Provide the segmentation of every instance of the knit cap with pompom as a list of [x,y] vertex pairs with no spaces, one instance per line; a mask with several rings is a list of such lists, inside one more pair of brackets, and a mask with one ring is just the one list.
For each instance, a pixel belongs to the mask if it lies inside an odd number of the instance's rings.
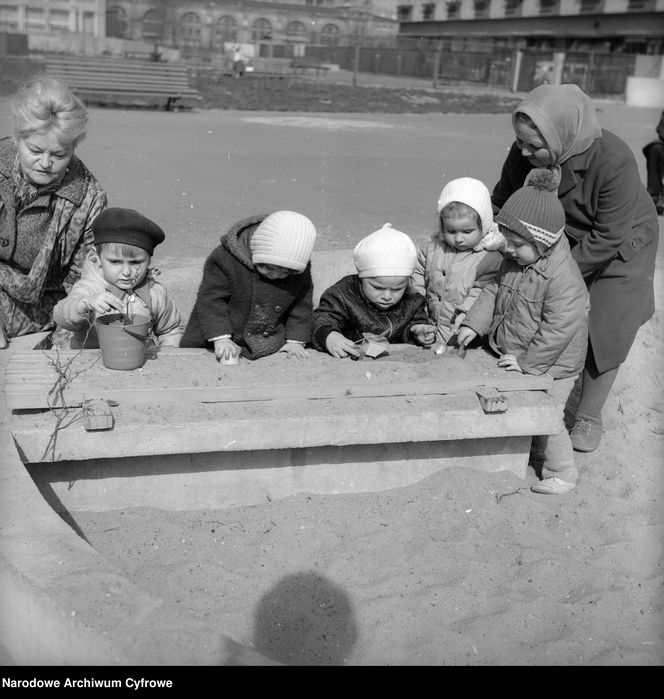
[[531,171],[528,175],[524,185],[509,197],[495,218],[496,222],[508,228],[521,237],[537,246],[539,250],[546,250],[556,243],[564,232],[565,222],[565,213],[557,193],[557,179],[555,171],[539,168]]
[[316,236],[316,231],[312,222],[304,215],[291,211],[282,210],[269,214],[258,226],[250,239],[250,246],[253,264],[269,264],[283,267],[300,272],[304,271],[311,258]]
[[356,246],[352,254],[359,278],[372,277],[395,276],[411,277],[417,261],[417,250],[414,243],[408,235],[391,227],[391,223],[386,223],[383,227],[362,239]]
[[451,181],[443,188],[438,201],[437,208],[439,215],[449,203],[457,202],[467,205],[477,212],[481,223],[482,234],[486,235],[490,230],[494,221],[490,193],[486,186],[479,180],[469,177],[462,177]]

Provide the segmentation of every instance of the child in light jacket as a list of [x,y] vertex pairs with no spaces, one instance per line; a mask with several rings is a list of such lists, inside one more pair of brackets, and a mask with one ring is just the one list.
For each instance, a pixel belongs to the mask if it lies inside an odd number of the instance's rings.
[[503,259],[497,251],[475,250],[481,240],[495,228],[489,191],[481,181],[467,176],[450,181],[443,189],[438,201],[438,230],[420,245],[416,264],[411,280],[412,288],[426,297],[428,314],[436,328],[436,341],[437,345],[454,344],[454,337],[465,315],[479,295],[481,291],[495,276]]
[[409,236],[385,224],[382,228],[361,240],[354,249],[353,255],[357,274],[347,275],[323,292],[314,314],[313,346],[338,358],[359,357],[360,353],[357,343],[368,335],[382,338],[388,342],[405,343],[413,342],[426,346],[433,344],[435,331],[426,314],[424,297],[408,287],[416,260],[417,249]]
[[68,296],[58,302],[53,311],[54,320],[58,327],[53,335],[53,344],[63,349],[99,348],[94,322],[97,316],[121,312],[127,316],[140,315],[151,318],[152,332],[159,347],[178,347],[183,330],[181,317],[166,288],[154,278],[158,272],[149,267],[155,247],[166,237],[160,226],[133,209],[107,208],[93,222],[94,249],[90,250],[85,259],[80,279],[74,284]]
[[510,197],[495,218],[505,239],[505,258],[495,280],[485,287],[465,317],[458,335],[459,345],[466,345],[477,336],[486,336],[491,349],[499,356],[497,364],[506,370],[539,375],[547,373],[554,379],[549,394],[561,404],[559,434],[534,437],[533,452],[542,459],[541,480],[531,488],[535,493],[562,494],[574,489],[578,476],[570,437],[564,426],[563,410],[576,378],[583,369],[587,345],[589,298],[585,283],[564,234],[565,213],[557,195],[555,178],[550,170],[535,169],[529,175],[524,186]]
[[218,362],[239,356],[254,360],[282,351],[290,358],[307,358],[306,346],[311,340],[313,305],[313,288],[310,260],[316,237],[315,225],[305,216],[297,212],[282,210],[268,215],[257,215],[238,222],[221,238],[221,242],[207,258],[194,307],[181,342],[180,347],[213,347]]

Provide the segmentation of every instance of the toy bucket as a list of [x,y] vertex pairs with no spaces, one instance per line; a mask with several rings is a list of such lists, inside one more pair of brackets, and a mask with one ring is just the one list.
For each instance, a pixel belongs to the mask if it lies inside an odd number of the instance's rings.
[[120,370],[130,370],[140,368],[146,361],[146,343],[149,338],[150,319],[144,316],[137,315],[130,318],[119,312],[98,317],[95,322],[95,326],[101,351],[102,361],[106,368]]

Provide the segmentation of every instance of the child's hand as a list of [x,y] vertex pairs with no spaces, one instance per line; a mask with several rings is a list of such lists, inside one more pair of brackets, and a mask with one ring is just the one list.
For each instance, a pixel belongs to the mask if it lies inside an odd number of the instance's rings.
[[220,362],[222,359],[229,360],[233,357],[240,355],[240,349],[238,345],[229,338],[223,338],[214,341],[214,347],[216,359]]
[[416,324],[410,327],[410,333],[415,336],[416,340],[422,345],[428,347],[434,343],[436,335],[436,326],[424,324]]
[[497,365],[509,371],[517,371],[523,374],[523,371],[519,365],[516,359],[515,355],[509,354],[503,354],[498,360]]
[[459,329],[457,339],[457,343],[459,347],[466,347],[476,338],[478,334],[468,326],[463,326]]
[[503,235],[500,231],[497,224],[494,222],[487,233],[473,248],[474,251],[478,252],[482,250],[488,250],[490,251],[497,250],[504,253],[505,245],[505,239]]
[[465,312],[458,312],[455,317],[454,322],[452,329],[452,334],[458,333],[462,323],[466,316]]
[[333,357],[342,358],[349,356],[359,357],[360,353],[355,344],[337,331],[333,331],[326,337],[326,347],[328,351]]
[[77,311],[83,316],[87,316],[90,311],[94,311],[97,315],[102,315],[113,312],[124,313],[124,308],[121,300],[109,292],[105,291],[96,295],[85,297],[79,300]]
[[306,359],[309,357],[309,353],[301,343],[292,341],[287,341],[283,347],[278,351],[282,352],[286,352],[288,356],[288,359],[296,358],[297,359]]
[[7,340],[3,325],[0,322],[0,349],[4,349],[8,347],[9,344]]

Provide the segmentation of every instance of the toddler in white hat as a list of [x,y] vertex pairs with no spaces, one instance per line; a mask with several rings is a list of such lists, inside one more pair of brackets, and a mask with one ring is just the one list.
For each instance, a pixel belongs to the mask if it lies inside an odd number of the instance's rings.
[[479,250],[480,243],[498,227],[494,222],[489,191],[481,181],[467,176],[449,182],[442,191],[437,203],[438,219],[436,231],[419,246],[417,260],[411,280],[411,287],[426,297],[428,315],[436,326],[436,343],[441,354],[446,344],[455,345],[457,333],[461,322],[480,292],[495,276],[503,258],[498,251]]
[[429,324],[423,296],[409,288],[409,281],[416,263],[417,251],[411,238],[388,223],[359,242],[352,253],[358,274],[347,275],[323,292],[318,306],[314,312],[313,346],[338,358],[358,358],[360,354],[357,343],[368,337],[379,337],[388,342],[413,342],[426,346],[433,344],[435,328]]
[[297,212],[281,210],[268,215],[253,216],[236,223],[223,237],[206,261],[195,305],[180,343],[181,347],[213,347],[218,360],[225,362],[240,356],[255,360],[282,350],[290,357],[305,358],[308,354],[304,346],[311,341],[313,302],[313,288],[310,260],[316,237],[315,227],[307,217]]

